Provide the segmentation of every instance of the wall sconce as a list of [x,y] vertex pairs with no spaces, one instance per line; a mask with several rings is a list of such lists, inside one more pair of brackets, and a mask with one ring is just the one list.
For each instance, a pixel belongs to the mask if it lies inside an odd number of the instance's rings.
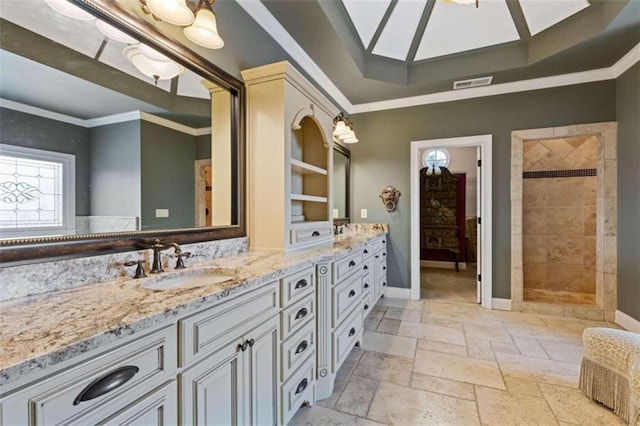
[[334,126],[333,137],[335,142],[340,142],[348,144],[357,143],[358,139],[356,138],[355,133],[353,129],[353,123],[343,116],[345,115],[341,112],[339,115],[334,118],[333,122]]
[[401,192],[392,186],[388,186],[383,189],[379,195],[388,213],[389,212],[393,212],[396,210],[398,201],[400,196],[401,196]]
[[212,9],[213,4],[215,0],[200,0],[196,3],[191,0],[139,0],[142,5],[142,9],[145,14],[151,14],[155,20],[166,22],[170,24],[185,27],[183,31],[186,37],[193,42],[206,48],[213,49],[219,49],[224,46],[224,42],[218,32],[217,27],[216,16]]

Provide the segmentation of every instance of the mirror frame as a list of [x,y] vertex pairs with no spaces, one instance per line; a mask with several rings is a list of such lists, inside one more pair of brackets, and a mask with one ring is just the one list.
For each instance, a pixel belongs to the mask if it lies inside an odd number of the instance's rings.
[[351,218],[350,213],[351,202],[350,193],[350,171],[351,153],[349,149],[337,143],[334,143],[333,146],[334,151],[336,151],[345,156],[346,160],[345,169],[345,199],[345,217],[333,219],[334,225],[343,225],[349,223]]
[[161,51],[167,56],[223,88],[230,91],[232,95],[231,115],[232,119],[232,155],[237,159],[232,166],[232,184],[238,197],[232,200],[232,219],[237,225],[215,227],[126,232],[91,234],[72,236],[45,237],[5,240],[0,240],[0,264],[4,267],[16,264],[43,262],[63,258],[84,257],[119,252],[145,249],[157,238],[171,238],[172,242],[183,244],[242,237],[246,236],[245,188],[245,124],[246,120],[245,101],[246,94],[243,82],[228,73],[179,42],[162,33],[149,23],[128,12],[113,0],[70,0],[74,3],[90,13],[139,40]]

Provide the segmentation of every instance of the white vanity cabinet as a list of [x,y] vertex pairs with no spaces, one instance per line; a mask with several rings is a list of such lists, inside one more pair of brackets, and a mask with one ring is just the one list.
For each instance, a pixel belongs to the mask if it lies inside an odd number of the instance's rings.
[[252,248],[275,249],[286,251],[296,250],[329,243],[333,240],[332,217],[332,188],[331,183],[333,156],[332,151],[333,118],[339,111],[287,61],[241,71],[247,90],[247,119],[249,219],[249,238]]
[[86,353],[81,362],[69,366],[64,370],[52,375],[46,374],[34,379],[34,383],[1,399],[1,425],[36,425],[75,424],[80,425],[100,423],[115,424],[126,424],[128,420],[141,416],[145,418],[156,418],[165,424],[177,421],[177,395],[170,390],[175,390],[177,343],[176,325],[171,325],[150,334],[127,339],[121,344],[104,352]]

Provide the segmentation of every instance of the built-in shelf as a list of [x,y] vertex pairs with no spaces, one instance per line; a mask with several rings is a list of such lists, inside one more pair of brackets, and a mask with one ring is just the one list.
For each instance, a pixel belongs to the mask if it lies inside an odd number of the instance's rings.
[[304,162],[296,159],[291,159],[291,168],[294,173],[305,174],[314,174],[327,175],[327,170]]
[[309,195],[297,194],[291,194],[291,200],[296,201],[304,201],[315,202],[326,203],[327,201],[327,197],[313,196]]

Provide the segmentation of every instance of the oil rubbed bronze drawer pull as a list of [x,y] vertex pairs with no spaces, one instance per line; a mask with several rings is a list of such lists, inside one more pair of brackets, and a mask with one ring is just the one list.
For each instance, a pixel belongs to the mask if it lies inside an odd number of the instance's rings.
[[364,286],[365,289],[369,288],[369,284],[367,283],[365,283]]
[[348,265],[348,267],[352,267],[356,265],[356,262],[353,260],[351,260]]
[[306,279],[302,279],[298,281],[295,286],[294,289],[300,289],[305,287],[308,285],[308,281]]
[[350,298],[356,295],[355,289],[354,291],[353,289],[349,292],[348,297]]
[[364,249],[364,253],[365,255],[368,254],[368,250],[366,249]]
[[298,320],[305,317],[308,313],[308,311],[306,308],[302,308],[296,313],[295,320]]
[[81,391],[75,399],[73,403],[74,407],[82,402],[91,400],[97,398],[114,390],[123,385],[135,376],[139,372],[139,368],[135,366],[125,366],[117,369],[100,378],[96,379]]
[[318,231],[314,231],[312,234],[312,237],[316,237],[321,235],[320,234]]
[[348,337],[353,337],[351,336],[355,335],[356,332],[355,328],[352,327],[350,330],[349,335],[348,333]]
[[364,265],[363,268],[363,270],[368,270],[369,269],[368,265]]
[[369,309],[369,305],[367,303],[366,305],[365,303],[364,308],[365,311]]
[[304,391],[306,388],[308,384],[308,379],[306,378],[304,378],[299,384],[296,389],[295,393],[296,395]]
[[296,349],[295,353],[296,355],[303,352],[307,349],[308,346],[308,342],[305,340],[301,342]]

